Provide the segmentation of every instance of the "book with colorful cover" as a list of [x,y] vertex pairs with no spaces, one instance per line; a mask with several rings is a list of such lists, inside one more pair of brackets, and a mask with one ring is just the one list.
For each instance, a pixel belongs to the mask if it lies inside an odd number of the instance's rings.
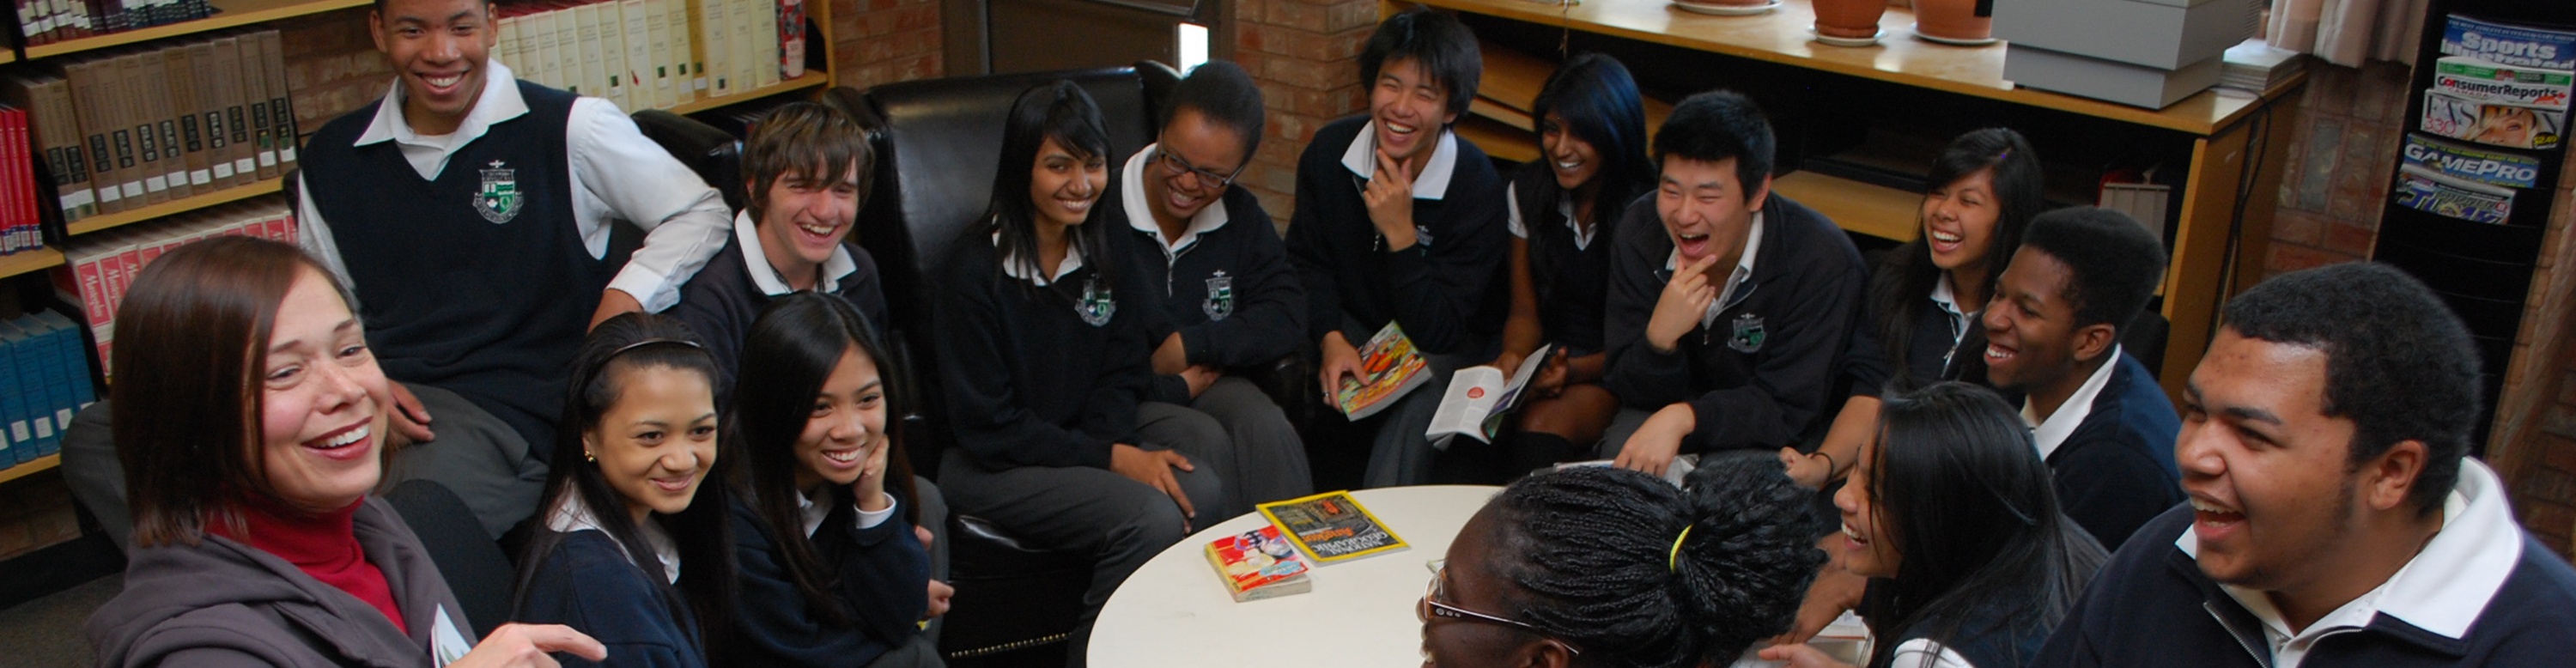
[[1207,557],[1235,602],[1243,602],[1312,591],[1312,581],[1308,574],[1311,569],[1292,544],[1276,526],[1264,526],[1254,530],[1217,539],[1204,547]]
[[1365,418],[1392,405],[1396,400],[1428,380],[1430,372],[1425,360],[1397,323],[1390,321],[1359,349],[1362,379],[1344,379],[1335,393],[1335,405],[1353,421]]
[[1498,435],[1504,419],[1518,409],[1527,394],[1526,389],[1538,370],[1546,365],[1555,348],[1552,344],[1542,346],[1528,355],[1508,377],[1497,367],[1486,365],[1463,368],[1455,372],[1426,432],[1435,448],[1445,450],[1452,438],[1462,435],[1488,444]]
[[1346,491],[1334,491],[1283,501],[1261,504],[1256,507],[1272,524],[1317,562],[1329,563],[1407,549],[1408,545]]

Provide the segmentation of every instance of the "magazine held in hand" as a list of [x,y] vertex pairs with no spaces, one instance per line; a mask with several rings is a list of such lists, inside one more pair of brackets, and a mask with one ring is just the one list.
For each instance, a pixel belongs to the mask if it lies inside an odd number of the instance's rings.
[[1501,369],[1491,366],[1464,367],[1455,372],[1426,432],[1435,448],[1445,450],[1454,436],[1465,436],[1489,444],[1498,433],[1504,418],[1519,407],[1526,395],[1525,390],[1538,370],[1546,365],[1553,352],[1553,345],[1539,347],[1526,357],[1507,380]]
[[1317,562],[1324,564],[1407,549],[1408,545],[1345,491],[1335,491],[1290,500],[1261,504],[1257,508],[1274,526]]
[[1392,405],[1396,400],[1427,381],[1430,372],[1426,362],[1396,322],[1390,321],[1358,350],[1361,368],[1358,380],[1343,380],[1334,395],[1336,407],[1354,421],[1365,418]]

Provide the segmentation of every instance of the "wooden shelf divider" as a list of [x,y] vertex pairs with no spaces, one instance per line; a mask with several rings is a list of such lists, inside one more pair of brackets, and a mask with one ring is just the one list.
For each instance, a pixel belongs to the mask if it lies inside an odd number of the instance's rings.
[[370,6],[374,0],[208,0],[219,11],[210,17],[133,30],[30,46],[25,49],[26,59],[33,60],[142,42],[157,39],[199,33],[336,10]]
[[260,181],[223,190],[114,213],[97,215],[70,223],[67,228],[71,235],[77,236],[162,217],[174,215],[280,191],[283,178]]
[[19,464],[0,470],[0,483],[6,483],[30,475],[59,467],[61,458],[60,454],[54,454],[41,457],[23,464]]
[[795,79],[784,80],[779,83],[723,97],[705,99],[678,105],[669,109],[673,113],[687,115],[770,97],[783,93],[827,85],[830,80],[829,73],[809,69],[806,74]]
[[39,248],[0,257],[0,279],[38,271],[63,264],[66,256],[58,249],[50,248]]

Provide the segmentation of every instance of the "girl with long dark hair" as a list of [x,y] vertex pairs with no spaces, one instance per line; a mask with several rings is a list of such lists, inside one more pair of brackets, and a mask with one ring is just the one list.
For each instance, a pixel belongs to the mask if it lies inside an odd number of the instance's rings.
[[1147,286],[1104,239],[1111,224],[1095,205],[1109,185],[1107,164],[1113,159],[1097,104],[1076,85],[1060,81],[1031,88],[1016,100],[1008,116],[988,218],[951,244],[934,313],[939,376],[958,445],[943,454],[940,480],[955,511],[976,515],[1044,548],[1099,557],[1069,655],[1082,660],[1092,617],[1128,574],[1189,532],[1197,508],[1215,508],[1223,497],[1222,463],[1205,457],[1228,437],[1211,417],[1178,405],[1140,401],[1151,372],[1149,318],[1155,317],[1154,287]]
[[1815,488],[1844,473],[1872,427],[1881,391],[1918,388],[1944,379],[1984,383],[1982,308],[1993,296],[1995,278],[2004,272],[2030,219],[2046,209],[2042,168],[2032,147],[2018,132],[2005,128],[1986,128],[1959,135],[1932,164],[1919,214],[1917,237],[1893,250],[1872,275],[1865,315],[1851,343],[1857,372],[1852,375],[1853,392],[1822,445],[1811,456],[1783,450],[1793,477]]
[[870,331],[866,319],[847,300],[813,291],[780,296],[752,323],[742,349],[740,376],[729,421],[735,441],[730,453],[744,463],[731,514],[743,601],[726,665],[799,666],[938,666],[937,650],[915,622],[945,612],[947,587],[933,580],[932,559],[913,531],[921,500],[904,465],[898,426],[894,382],[903,377]]
[[[1988,389],[1959,382],[1943,382],[1887,399],[1879,412],[1880,435],[1856,464],[1853,480],[1834,496],[1845,525],[1836,558],[1841,569],[1870,579],[1856,607],[1876,638],[1870,668],[1998,668],[2027,665],[2106,559],[2104,548],[2059,512],[2049,470],[2038,456],[2016,411]],[[1838,665],[1803,644],[1765,649],[1765,658],[1788,659],[1801,668]]]
[[572,363],[561,430],[539,515],[543,523],[523,551],[513,607],[518,620],[566,624],[590,633],[610,648],[604,666],[699,667],[722,654],[735,600],[735,562],[726,515],[726,487],[708,481],[724,479],[729,465],[718,457],[719,420],[712,387],[719,376],[714,360],[679,320],[632,312],[605,320],[589,334]]
[[[1651,189],[1657,171],[1649,160],[1642,99],[1632,76],[1618,60],[1598,53],[1575,56],[1547,79],[1533,104],[1543,156],[1517,170],[1507,185],[1512,300],[1501,352],[1493,365],[1509,375],[1544,343],[1554,345],[1525,392],[1533,393],[1514,422],[1518,431],[1499,437],[1499,472],[1504,478],[1563,460],[1586,459],[1619,407],[1618,399],[1598,383],[1605,367],[1603,332],[1613,231],[1622,211]],[[1474,446],[1455,442],[1451,452],[1460,457],[1476,457]]]

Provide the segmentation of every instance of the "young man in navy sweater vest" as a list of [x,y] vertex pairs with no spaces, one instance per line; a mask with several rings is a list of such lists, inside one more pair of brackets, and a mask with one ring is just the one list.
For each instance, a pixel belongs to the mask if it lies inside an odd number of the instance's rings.
[[2049,212],[2033,218],[2008,269],[1996,279],[1994,297],[1981,316],[1988,340],[1983,352],[1991,381],[1998,388],[2025,396],[2021,416],[2033,428],[2034,444],[2051,471],[2061,510],[2107,548],[2116,550],[2138,527],[2182,501],[2171,446],[2179,423],[2171,403],[2144,365],[2124,352],[2118,342],[2164,276],[2165,261],[2161,242],[2136,221],[2111,210],[2082,206]]
[[[306,145],[300,179],[299,242],[352,290],[375,352],[396,387],[395,430],[421,444],[405,450],[395,471],[445,484],[467,502],[495,535],[532,511],[556,440],[565,366],[590,325],[622,312],[666,309],[677,300],[680,287],[725,241],[727,210],[718,193],[642,133],[614,104],[516,80],[508,67],[487,57],[499,34],[486,0],[378,0],[368,19],[373,38],[398,77],[384,99],[329,122]],[[615,220],[630,221],[647,234],[629,259],[610,256],[608,241]]]
[[1152,325],[1154,379],[1144,399],[1187,407],[1212,417],[1224,428],[1230,443],[1214,447],[1229,499],[1211,500],[1220,517],[1252,512],[1254,504],[1305,496],[1313,485],[1303,443],[1282,409],[1252,381],[1227,372],[1270,365],[1297,352],[1305,332],[1306,304],[1281,239],[1254,193],[1233,184],[1260,145],[1265,113],[1261,93],[1245,70],[1227,61],[1212,61],[1199,66],[1175,88],[1156,141],[1130,157],[1099,205],[1126,224],[1112,234],[1148,282],[1163,287],[1157,303],[1164,321]]
[[[1481,58],[1474,36],[1455,17],[1419,8],[1382,21],[1361,55],[1362,82],[1369,92],[1369,112],[1318,128],[1298,162],[1296,206],[1286,240],[1309,306],[1308,333],[1320,350],[1319,378],[1327,408],[1343,379],[1364,377],[1357,349],[1393,321],[1427,359],[1430,379],[1382,412],[1353,424],[1355,442],[1372,442],[1361,482],[1368,488],[1428,482],[1435,451],[1425,433],[1453,369],[1493,359],[1508,306],[1505,185],[1483,151],[1450,130],[1473,98],[1481,75]],[[1316,452],[1327,487],[1348,485],[1339,468],[1344,452]]]
[[2042,650],[2041,666],[2162,666],[2294,668],[2301,666],[2565,666],[2576,627],[2576,569],[2529,537],[2516,523],[2496,474],[2466,454],[2477,415],[2479,360],[2463,324],[2423,284],[2384,264],[2348,263],[2276,276],[2226,304],[2222,329],[2192,375],[2175,453],[2190,502],[2147,523],[2106,565]]

